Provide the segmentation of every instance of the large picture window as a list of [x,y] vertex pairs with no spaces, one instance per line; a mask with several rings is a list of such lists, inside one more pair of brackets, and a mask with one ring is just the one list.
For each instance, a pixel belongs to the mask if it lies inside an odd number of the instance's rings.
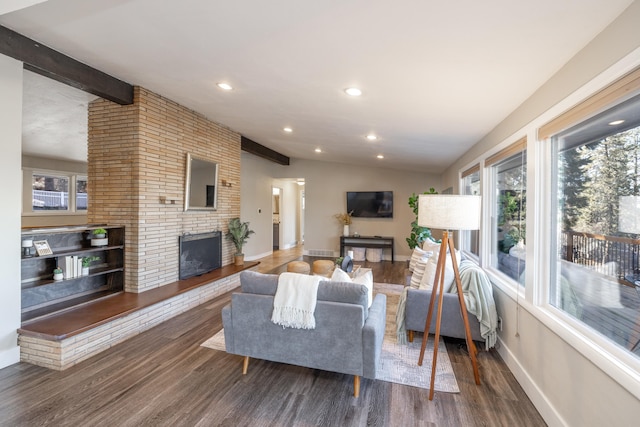
[[553,230],[555,245],[549,303],[579,320],[617,344],[636,354],[640,354],[640,326],[637,321],[640,306],[640,95],[552,137],[556,181],[553,200],[556,204]]
[[510,279],[524,286],[525,253],[526,237],[526,138],[486,160],[489,167],[493,192],[491,199],[491,218],[492,222],[491,237],[491,266],[501,272]]

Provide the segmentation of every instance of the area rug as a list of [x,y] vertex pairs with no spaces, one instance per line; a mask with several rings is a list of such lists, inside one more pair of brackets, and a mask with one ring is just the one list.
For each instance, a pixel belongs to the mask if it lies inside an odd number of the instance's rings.
[[[417,365],[422,339],[421,334],[416,334],[414,342],[407,345],[398,345],[396,341],[395,324],[395,315],[397,306],[403,286],[399,285],[374,283],[374,293],[384,293],[387,297],[387,326],[382,348],[379,373],[376,379],[384,381],[416,387],[429,390],[430,383],[432,359],[433,353],[433,336],[428,342],[422,367]],[[438,347],[438,355],[434,390],[442,392],[459,393],[459,388],[446,349],[444,342],[441,337]],[[200,345],[213,350],[225,351],[224,331],[223,329]]]

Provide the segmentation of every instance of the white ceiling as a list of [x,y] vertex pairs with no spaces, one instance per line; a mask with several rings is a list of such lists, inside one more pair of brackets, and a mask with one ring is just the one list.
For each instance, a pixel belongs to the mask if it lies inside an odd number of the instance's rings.
[[[631,4],[633,0],[457,0],[453,2],[416,0],[234,1],[189,0],[173,1],[144,0],[50,0],[0,16],[0,24],[127,82],[144,87],[185,105],[257,142],[293,158],[315,159],[439,173],[491,130]],[[73,151],[56,147],[65,141],[43,132],[46,143],[36,149],[42,154],[45,148],[57,153]],[[342,90],[350,86],[361,87],[363,96],[350,99]],[[220,80],[230,83],[235,89],[226,93],[215,86]],[[25,116],[25,120],[43,121],[49,115],[43,111],[36,117]],[[374,143],[364,138],[371,131],[380,136]],[[293,128],[291,135],[281,131],[286,125]],[[69,123],[68,117],[59,126]]]

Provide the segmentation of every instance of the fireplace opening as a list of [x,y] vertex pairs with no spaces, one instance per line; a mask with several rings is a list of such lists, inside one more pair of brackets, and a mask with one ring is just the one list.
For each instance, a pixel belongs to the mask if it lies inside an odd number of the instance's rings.
[[201,275],[221,267],[222,257],[222,236],[220,230],[211,232],[195,234],[185,234],[179,237],[179,248],[180,252],[179,263],[179,276],[180,280],[195,276]]

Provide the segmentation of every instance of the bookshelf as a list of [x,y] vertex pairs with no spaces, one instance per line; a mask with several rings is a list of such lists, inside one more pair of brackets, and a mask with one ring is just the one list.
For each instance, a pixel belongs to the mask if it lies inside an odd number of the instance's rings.
[[[46,241],[53,253],[39,256],[33,250],[33,256],[21,256],[21,310],[23,323],[71,308],[84,303],[124,291],[124,246],[125,228],[116,226],[85,226],[74,227],[23,229],[21,240]],[[96,228],[106,228],[108,243],[104,246],[91,246],[91,231]],[[68,260],[74,260],[77,266],[83,257],[95,257],[99,259],[92,262],[87,273],[83,275],[80,267],[73,270]],[[57,266],[64,270],[64,278],[60,280],[53,280],[53,271]]]

